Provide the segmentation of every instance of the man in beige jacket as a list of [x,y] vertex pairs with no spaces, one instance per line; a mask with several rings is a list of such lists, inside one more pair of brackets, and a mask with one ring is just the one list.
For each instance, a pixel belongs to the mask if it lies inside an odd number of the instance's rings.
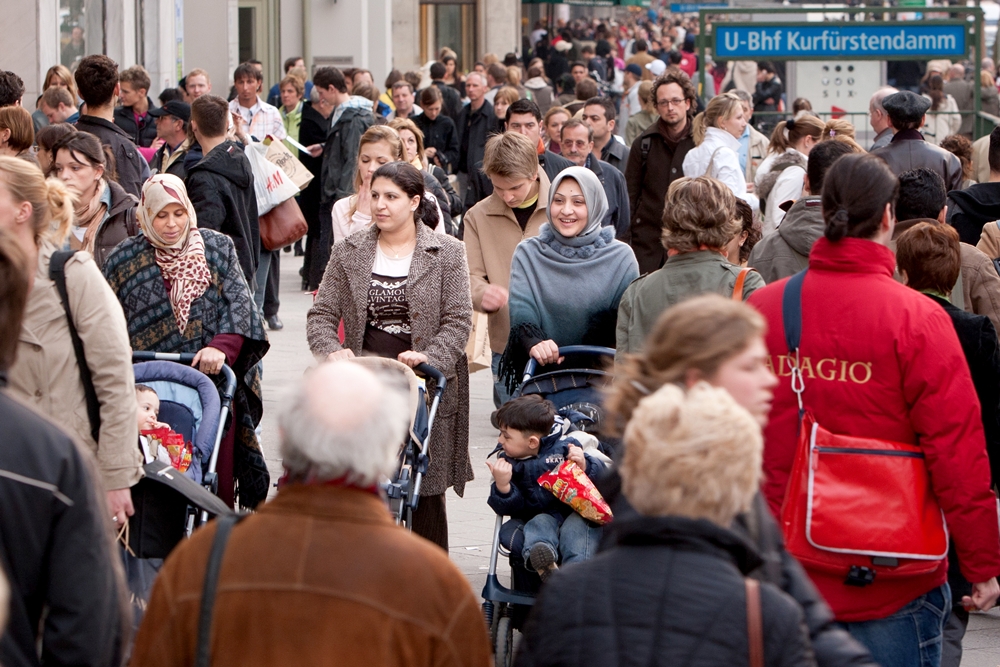
[[547,220],[549,180],[538,164],[536,148],[529,139],[517,133],[509,132],[492,137],[486,144],[482,170],[492,182],[494,190],[492,194],[469,210],[464,219],[466,247],[469,267],[473,306],[475,310],[489,315],[489,336],[492,354],[492,370],[494,378],[494,403],[498,407],[511,398],[498,380],[499,360],[506,346],[510,325],[507,301],[512,259],[516,246],[523,240],[537,235],[541,224]]

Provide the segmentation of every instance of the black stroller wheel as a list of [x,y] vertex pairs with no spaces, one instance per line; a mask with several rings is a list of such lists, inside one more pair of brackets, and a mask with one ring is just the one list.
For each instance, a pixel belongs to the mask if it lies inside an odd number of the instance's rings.
[[512,620],[509,614],[509,609],[504,609],[503,614],[498,618],[494,641],[495,651],[495,667],[510,667],[513,662],[513,637],[514,629],[512,624]]

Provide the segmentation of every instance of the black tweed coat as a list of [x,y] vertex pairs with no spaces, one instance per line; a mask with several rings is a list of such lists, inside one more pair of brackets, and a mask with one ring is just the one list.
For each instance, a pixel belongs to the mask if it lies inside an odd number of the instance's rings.
[[[406,289],[412,336],[412,350],[427,355],[428,363],[444,373],[448,382],[433,429],[430,446],[430,466],[421,489],[421,496],[441,495],[451,486],[462,497],[466,482],[474,479],[469,454],[469,373],[465,348],[471,332],[472,305],[467,260],[463,243],[419,224]],[[314,304],[307,317],[307,337],[311,351],[320,360],[344,347],[361,356],[367,317],[368,294],[378,238],[378,229],[373,225],[346,238],[334,246]],[[338,324],[344,321],[345,345],[338,343]]]

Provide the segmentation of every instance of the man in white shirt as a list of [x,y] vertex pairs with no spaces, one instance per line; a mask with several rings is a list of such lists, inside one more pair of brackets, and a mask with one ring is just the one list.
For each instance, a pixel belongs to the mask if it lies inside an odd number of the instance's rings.
[[234,85],[238,96],[229,103],[230,112],[244,120],[244,129],[246,133],[261,142],[269,135],[278,141],[286,138],[286,132],[278,109],[262,100],[258,94],[263,78],[261,73],[252,63],[242,63],[234,71]]

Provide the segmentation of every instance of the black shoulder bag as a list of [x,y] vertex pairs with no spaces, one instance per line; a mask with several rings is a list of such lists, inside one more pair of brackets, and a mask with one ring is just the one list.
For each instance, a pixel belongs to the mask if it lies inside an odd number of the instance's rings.
[[222,561],[231,532],[234,526],[247,516],[233,514],[219,517],[216,521],[216,533],[214,537],[210,554],[207,562],[200,606],[195,662],[195,667],[210,667],[210,642],[215,600]]
[[57,251],[51,256],[49,270],[49,277],[56,285],[67,319],[68,327],[76,358],[80,377],[84,390],[92,436],[95,442],[99,442],[99,435],[101,423],[100,407],[90,370],[87,364],[83,345],[76,328],[69,302],[65,272],[65,264],[77,253],[74,251]]

